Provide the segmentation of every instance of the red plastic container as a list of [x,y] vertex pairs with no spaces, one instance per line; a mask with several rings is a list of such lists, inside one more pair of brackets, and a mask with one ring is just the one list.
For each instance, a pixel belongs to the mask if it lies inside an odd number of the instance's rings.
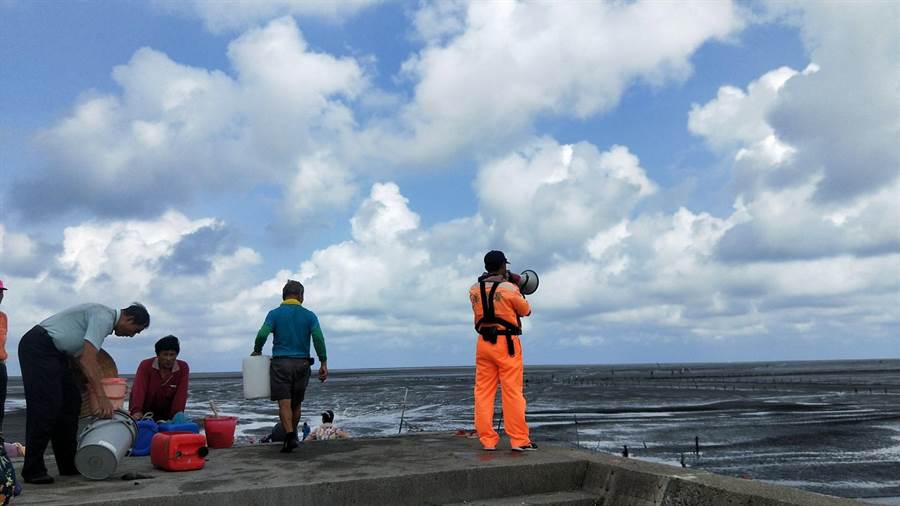
[[204,427],[209,448],[230,448],[234,442],[234,435],[237,423],[237,417],[227,416],[222,417],[206,417],[204,420]]
[[151,447],[151,463],[157,468],[169,471],[189,471],[202,469],[205,464],[205,458],[208,454],[207,443],[204,435],[187,432],[161,432],[153,436]]

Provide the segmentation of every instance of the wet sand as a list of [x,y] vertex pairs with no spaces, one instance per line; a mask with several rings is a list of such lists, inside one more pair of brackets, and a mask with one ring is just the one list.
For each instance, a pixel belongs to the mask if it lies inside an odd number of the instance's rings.
[[24,444],[25,438],[25,409],[16,409],[5,413],[3,425],[3,437],[6,442],[20,442]]

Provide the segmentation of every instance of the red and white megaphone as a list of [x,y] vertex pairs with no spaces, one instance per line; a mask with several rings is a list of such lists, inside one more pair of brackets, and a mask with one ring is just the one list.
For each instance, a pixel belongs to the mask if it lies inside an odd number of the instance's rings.
[[508,273],[509,281],[519,286],[520,292],[526,295],[530,295],[536,291],[539,285],[539,279],[537,273],[532,270],[525,270],[520,274]]

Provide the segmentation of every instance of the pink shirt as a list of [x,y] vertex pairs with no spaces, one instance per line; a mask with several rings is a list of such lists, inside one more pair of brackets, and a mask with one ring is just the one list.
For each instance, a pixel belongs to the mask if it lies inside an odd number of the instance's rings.
[[347,437],[347,433],[330,423],[323,423],[313,431],[309,438],[311,440],[321,440],[342,439]]

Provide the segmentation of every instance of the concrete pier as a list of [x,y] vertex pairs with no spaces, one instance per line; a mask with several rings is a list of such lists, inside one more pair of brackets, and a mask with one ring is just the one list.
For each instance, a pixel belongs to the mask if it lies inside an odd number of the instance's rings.
[[[537,452],[515,453],[503,448],[491,453],[481,450],[477,440],[453,435],[424,433],[396,437],[317,442],[303,445],[291,454],[280,454],[280,445],[264,445],[213,451],[203,471],[171,473],[152,469],[149,457],[127,457],[117,470],[115,479],[94,482],[81,477],[57,477],[56,484],[41,486],[25,484],[25,491],[14,504],[29,505],[65,504],[170,506],[213,505],[222,506],[255,504],[264,505],[434,505],[441,504],[474,505],[553,504],[570,505],[743,505],[766,506],[799,505],[832,506],[857,504],[861,502],[697,471],[569,448],[543,446]],[[153,478],[123,481],[121,475],[132,472]],[[52,475],[56,466],[47,461]]]

